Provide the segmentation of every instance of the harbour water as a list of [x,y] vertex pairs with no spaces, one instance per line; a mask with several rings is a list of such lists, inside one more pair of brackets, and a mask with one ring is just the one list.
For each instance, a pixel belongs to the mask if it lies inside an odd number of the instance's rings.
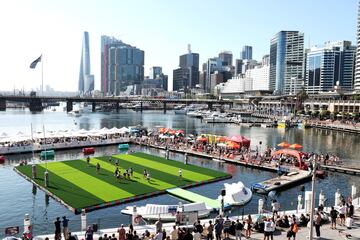
[[[304,146],[304,151],[323,153],[329,152],[336,153],[346,164],[353,165],[357,164],[360,159],[360,136],[317,129],[291,129],[253,128],[230,124],[206,124],[195,118],[190,118],[184,115],[176,115],[170,110],[166,115],[161,111],[146,111],[142,113],[129,110],[122,110],[118,114],[98,113],[85,113],[79,117],[70,117],[66,113],[58,111],[33,114],[23,110],[10,110],[6,112],[0,112],[0,134],[14,135],[20,132],[31,134],[31,122],[35,131],[42,131],[43,123],[46,130],[83,129],[94,129],[141,125],[148,127],[160,126],[178,129],[183,129],[189,134],[196,134],[205,133],[231,136],[239,133],[252,140],[252,147],[258,146],[264,149],[267,145],[273,147],[278,143],[285,140],[291,143],[298,143]],[[80,227],[80,216],[73,214],[63,206],[51,199],[47,201],[44,193],[39,190],[34,192],[31,184],[15,173],[11,166],[23,160],[32,158],[32,154],[6,156],[9,160],[5,165],[0,167],[0,236],[4,235],[4,228],[12,226],[22,226],[24,214],[29,213],[32,219],[35,234],[53,232],[53,222],[56,217],[66,215],[70,220],[70,229],[78,231]],[[274,173],[267,172],[210,160],[190,157],[190,163],[231,173],[233,177],[230,181],[243,181],[245,185],[249,186],[254,183],[274,177]],[[327,178],[317,180],[317,191],[324,190],[328,206],[334,202],[334,194],[338,187],[343,195],[348,195],[352,184],[360,186],[360,179],[354,176],[337,173],[328,173]],[[88,223],[98,223],[103,228],[115,227],[122,223],[129,223],[129,217],[120,214],[120,210],[127,205],[122,205],[92,212],[88,214]],[[300,186],[279,193],[277,197],[283,209],[295,208],[298,195],[302,193]],[[225,182],[218,182],[211,184],[190,189],[190,190],[216,199]],[[156,197],[132,203],[128,205],[144,205],[148,202],[162,204],[177,204],[179,200],[168,195],[161,195]],[[237,215],[256,212],[258,199],[264,196],[254,195],[252,201],[243,208],[234,209],[228,214]],[[82,158],[81,149],[57,151],[55,160]],[[119,153],[116,146],[98,147],[96,155],[112,154]],[[164,155],[162,151],[132,145],[132,150],[148,152],[153,154]],[[182,161],[183,155],[171,153],[170,158]],[[305,190],[310,190],[310,183],[304,183]]]

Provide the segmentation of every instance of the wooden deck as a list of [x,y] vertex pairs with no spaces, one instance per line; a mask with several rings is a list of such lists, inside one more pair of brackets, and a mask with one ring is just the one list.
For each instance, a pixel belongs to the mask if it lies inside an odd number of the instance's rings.
[[310,180],[312,176],[309,171],[299,170],[298,171],[289,173],[289,174],[263,181],[264,182],[257,183],[262,186],[264,187],[262,188],[253,188],[252,190],[258,193],[269,193],[267,192],[278,190],[285,189],[303,182]]

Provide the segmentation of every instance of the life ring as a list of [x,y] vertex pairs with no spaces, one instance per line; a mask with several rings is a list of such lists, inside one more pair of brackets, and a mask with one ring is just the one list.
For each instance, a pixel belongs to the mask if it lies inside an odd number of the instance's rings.
[[139,215],[135,217],[134,220],[134,224],[138,225],[140,222],[142,217]]

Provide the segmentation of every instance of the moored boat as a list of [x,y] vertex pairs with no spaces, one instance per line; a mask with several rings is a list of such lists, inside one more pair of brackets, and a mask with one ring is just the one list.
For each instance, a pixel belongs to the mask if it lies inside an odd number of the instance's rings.
[[[157,220],[160,216],[163,221],[175,221],[176,216],[176,212],[180,212],[180,213],[184,214],[192,212],[197,212],[199,218],[203,218],[208,217],[212,209],[207,208],[204,202],[200,203],[192,203],[180,205],[169,205],[147,204],[141,207],[136,207],[136,214],[141,215],[143,219],[152,220]],[[125,209],[121,210],[121,213],[127,215],[134,215],[134,206],[127,206]]]

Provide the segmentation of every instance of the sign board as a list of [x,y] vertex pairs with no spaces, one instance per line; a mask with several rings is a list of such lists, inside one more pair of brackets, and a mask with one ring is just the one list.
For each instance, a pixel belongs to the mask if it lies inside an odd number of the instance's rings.
[[180,224],[183,225],[194,225],[192,224],[197,223],[198,219],[198,212],[187,212],[183,213],[180,214],[182,214]]
[[13,227],[9,227],[5,229],[5,235],[14,235],[19,234],[19,226],[15,226]]

